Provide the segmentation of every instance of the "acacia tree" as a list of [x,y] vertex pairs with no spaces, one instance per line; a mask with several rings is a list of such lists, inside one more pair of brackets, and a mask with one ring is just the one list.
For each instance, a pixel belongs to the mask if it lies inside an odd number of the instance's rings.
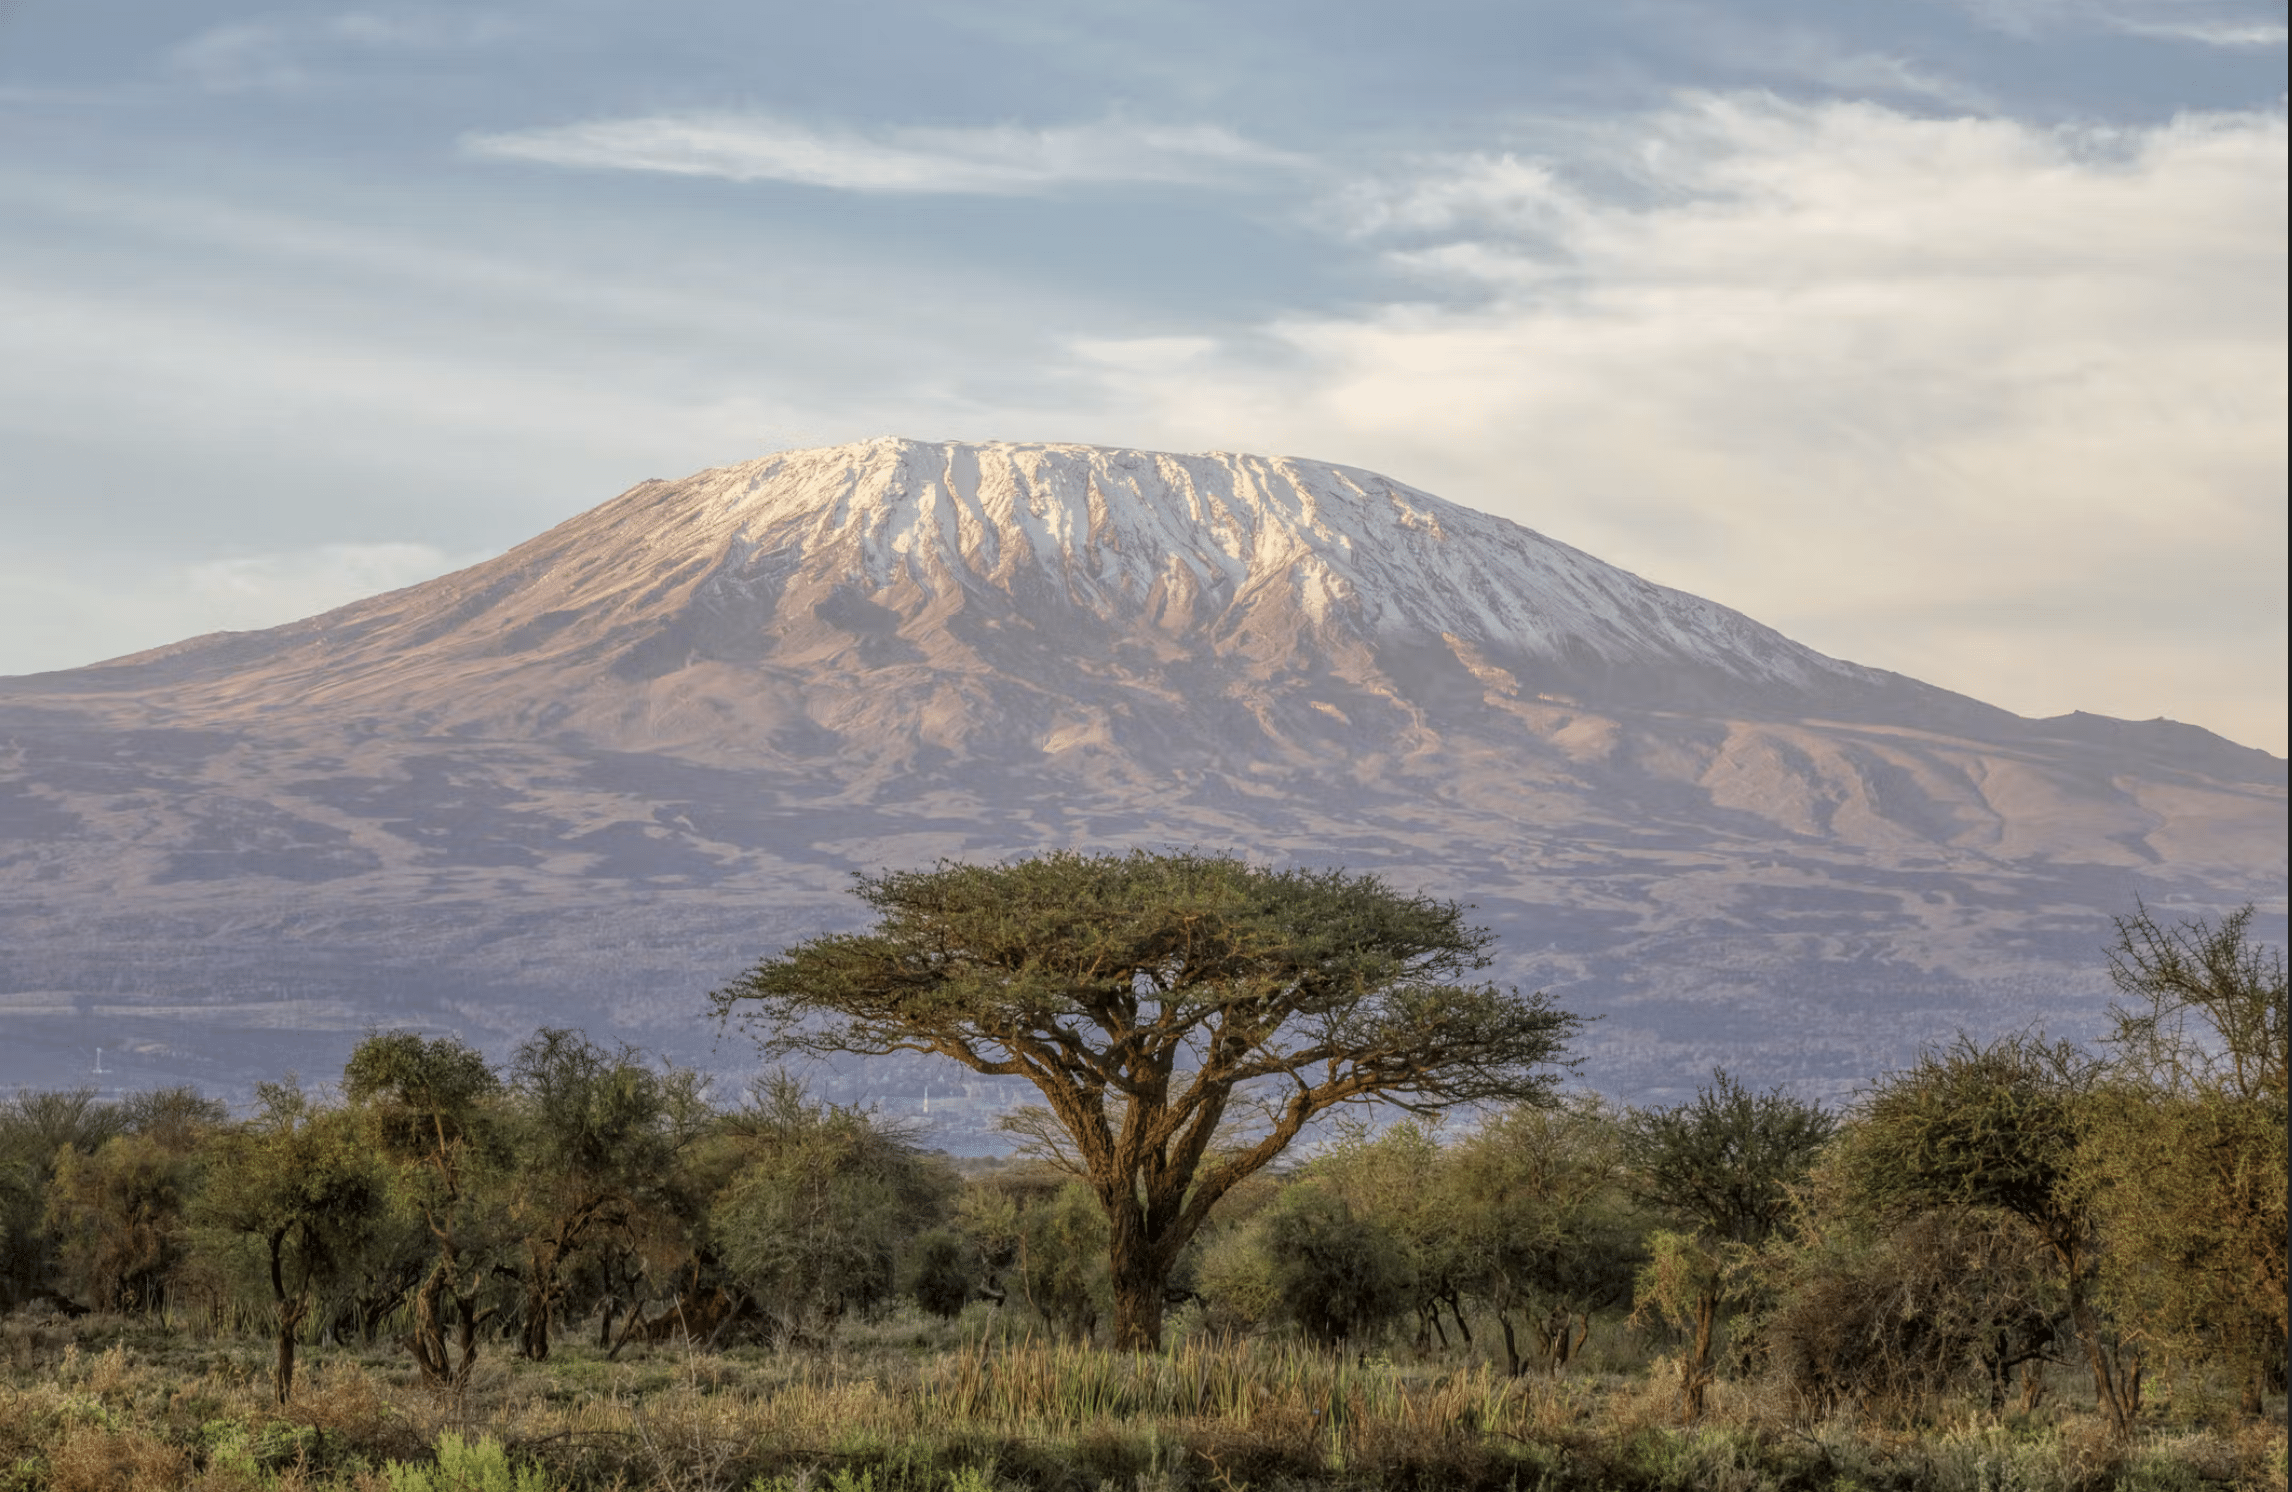
[[63,1152],[47,1200],[47,1221],[57,1237],[63,1273],[79,1294],[100,1309],[156,1314],[164,1309],[167,1277],[182,1258],[185,1245],[184,1211],[195,1186],[196,1160],[143,1135],[122,1135],[111,1138],[91,1157],[69,1149]]
[[[403,1030],[371,1034],[359,1043],[345,1067],[344,1090],[353,1103],[360,1106],[381,1154],[391,1162],[403,1197],[423,1219],[434,1241],[435,1261],[415,1296],[411,1348],[426,1382],[458,1388],[466,1384],[477,1358],[480,1329],[500,1308],[479,1303],[487,1278],[477,1266],[493,1231],[479,1183],[480,1174],[498,1161],[498,1078],[479,1053],[449,1036],[428,1040]],[[449,1363],[440,1303],[450,1303],[457,1316],[459,1362]]]
[[384,1180],[349,1113],[312,1102],[291,1079],[283,1085],[258,1084],[261,1112],[248,1124],[220,1135],[214,1145],[210,1175],[193,1208],[194,1222],[219,1240],[252,1240],[271,1296],[276,1326],[274,1388],[277,1403],[286,1404],[292,1392],[297,1339],[320,1287],[352,1251],[383,1204]]
[[2287,994],[2282,953],[2249,938],[2250,905],[2223,917],[2161,927],[2144,907],[2118,923],[2119,941],[2110,951],[2111,974],[2128,1002],[2115,1008],[2110,1075],[2089,1104],[2069,1179],[2071,1192],[2090,1203],[2104,1246],[2098,1269],[2103,1292],[2143,1336],[2194,1360],[2224,1361],[2241,1374],[2245,1412],[2259,1413],[2266,1388],[2283,1384],[2286,1340]]
[[91,1154],[67,1145],[59,1152],[47,1199],[47,1220],[58,1242],[60,1264],[80,1295],[103,1309],[164,1313],[169,1279],[183,1258],[187,1242],[185,1210],[198,1185],[201,1144],[228,1119],[223,1105],[180,1086],[130,1095],[118,1105],[114,1117],[125,1124],[126,1132],[113,1135]]
[[1883,1079],[1865,1102],[1841,1154],[1849,1183],[1861,1199],[1895,1215],[1954,1208],[1988,1209],[2018,1219],[2053,1258],[2066,1308],[2085,1349],[2099,1405],[2119,1434],[2129,1433],[2140,1407],[2142,1370],[2139,1355],[2113,1331],[2095,1307],[2092,1287],[2099,1258],[2093,1205],[2071,1182],[2082,1130],[2089,1121],[2102,1066],[2069,1043],[2049,1043],[2032,1036],[2010,1036],[1983,1047],[1962,1036],[1948,1051],[1923,1053],[1916,1066]]
[[520,1130],[511,1207],[512,1221],[523,1234],[525,1294],[521,1348],[528,1360],[544,1361],[549,1353],[552,1320],[566,1292],[566,1266],[583,1246],[625,1223],[672,1183],[681,1141],[679,1116],[690,1117],[697,1109],[696,1075],[683,1071],[654,1072],[633,1047],[606,1050],[575,1031],[545,1027],[516,1051],[510,1085],[519,1106]]
[[1054,1165],[1015,1168],[970,1182],[957,1201],[957,1227],[978,1251],[984,1274],[978,1292],[1004,1310],[1022,1306],[1032,1309],[1050,1331],[1088,1341],[1111,1304],[1111,1282],[1106,1270],[1107,1222],[1092,1190],[1067,1167]]
[[1426,1112],[1459,1103],[1548,1097],[1565,1040],[1579,1020],[1548,1002],[1468,980],[1487,965],[1491,934],[1465,925],[1458,905],[1400,894],[1370,875],[1258,868],[1232,856],[1134,851],[1123,856],[1060,852],[992,867],[943,862],[931,870],[858,876],[857,893],[879,916],[872,931],[816,937],[758,965],[713,998],[719,1017],[750,1025],[769,1054],[936,1052],[983,1074],[1025,1077],[1045,1096],[1108,1219],[1117,1347],[1158,1347],[1168,1282],[1180,1253],[1222,1195],[1280,1154],[1314,1118],[1341,1104],[1381,1099]]
[[1692,1102],[1670,1109],[1631,1112],[1622,1130],[1622,1148],[1632,1187],[1640,1201],[1678,1216],[1690,1226],[1685,1234],[1659,1230],[1649,1240],[1652,1259],[1643,1273],[1642,1301],[1693,1332],[1682,1378],[1682,1416],[1691,1422],[1702,1417],[1720,1308],[1730,1298],[1740,1299],[1741,1264],[1782,1227],[1791,1206],[1791,1187],[1805,1177],[1837,1126],[1827,1113],[1778,1089],[1755,1094],[1720,1069]]
[[1365,1123],[1341,1123],[1339,1137],[1306,1170],[1314,1185],[1344,1200],[1356,1217],[1382,1226],[1405,1253],[1419,1346],[1438,1336],[1443,1348],[1449,1344],[1439,1315],[1445,1305],[1468,1346],[1472,1339],[1461,1305],[1467,1282],[1467,1261],[1458,1247],[1458,1233],[1443,1178],[1454,1152],[1444,1152],[1437,1126],[1406,1120],[1373,1134]]
[[1344,1197],[1313,1183],[1290,1187],[1259,1220],[1259,1243],[1270,1263],[1271,1284],[1283,1312],[1318,1346],[1333,1347],[1382,1325],[1407,1308],[1414,1283],[1403,1243],[1378,1218],[1358,1215]]
[[1593,1313],[1629,1297],[1641,1256],[1641,1222],[1622,1196],[1621,1129],[1615,1117],[1595,1098],[1586,1097],[1556,1108],[1518,1107],[1493,1116],[1447,1155],[1437,1208],[1465,1277],[1494,1313],[1503,1335],[1508,1371],[1517,1377],[1525,1368],[1515,1321],[1526,1320],[1540,1362],[1553,1372],[1563,1369],[1588,1337]]
[[100,1103],[92,1087],[65,1091],[23,1090],[0,1104],[0,1298],[12,1303],[47,1292],[58,1242],[43,1213],[55,1171],[68,1152],[91,1155],[125,1127],[119,1107]]
[[906,1133],[863,1110],[812,1102],[795,1079],[781,1073],[757,1087],[754,1103],[724,1117],[723,1128],[746,1155],[746,1162],[716,1197],[711,1228],[729,1270],[759,1308],[775,1341],[823,1345],[846,1313],[872,1311],[891,1300],[900,1243],[940,1219],[949,1180],[934,1170]]

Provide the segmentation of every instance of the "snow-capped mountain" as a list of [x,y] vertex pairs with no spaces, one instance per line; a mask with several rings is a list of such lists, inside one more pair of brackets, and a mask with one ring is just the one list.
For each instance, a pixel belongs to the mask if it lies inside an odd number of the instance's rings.
[[207,637],[85,669],[0,682],[0,1031],[0,1082],[35,1080],[50,1048],[139,1045],[151,1073],[250,1076],[301,1050],[315,1071],[364,1022],[411,1017],[506,1041],[542,1022],[586,1024],[682,1051],[707,1046],[695,1015],[706,988],[782,939],[852,920],[846,870],[1073,844],[1188,843],[1357,868],[1481,905],[1525,981],[1564,985],[1581,1009],[1607,1012],[1586,1072],[1622,1092],[1678,1088],[1710,1064],[1833,1089],[1953,1026],[2090,1013],[2105,915],[2149,898],[2282,904],[2285,763],[2188,727],[2076,717],[2032,722],[1909,679],[1824,657],[1725,607],[1647,582],[1534,532],[1361,470],[1285,458],[879,440],[646,483],[486,564],[278,629]]
[[940,445],[891,440],[770,457],[673,483],[649,482],[511,552],[459,574],[266,632],[205,638],[70,675],[73,689],[101,677],[188,709],[272,708],[284,698],[337,719],[366,708],[413,712],[427,724],[574,731],[593,744],[749,747],[738,726],[756,702],[735,691],[702,716],[679,713],[676,687],[709,666],[884,681],[1004,672],[1052,640],[1062,662],[1092,659],[1154,678],[1182,659],[1216,660],[1240,676],[1369,675],[1382,648],[1442,651],[1448,673],[1502,669],[1518,683],[1678,704],[1706,694],[1801,703],[1813,692],[1884,686],[1888,677],[1823,657],[1724,607],[1641,580],[1536,533],[1365,472],[1320,463],[1223,454],[1180,456],[1070,446]]

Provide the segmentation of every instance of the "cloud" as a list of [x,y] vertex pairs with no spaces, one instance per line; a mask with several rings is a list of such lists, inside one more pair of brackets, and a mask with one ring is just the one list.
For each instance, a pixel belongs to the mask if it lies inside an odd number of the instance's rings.
[[2063,29],[2096,29],[2155,39],[2180,41],[2224,48],[2255,48],[2285,45],[2288,30],[2269,7],[2242,0],[1961,0],[1961,7],[1995,28],[2023,37]]
[[1961,80],[1935,72],[1903,56],[1853,47],[1822,30],[1804,24],[1762,25],[1726,11],[1714,10],[1704,13],[1684,12],[1671,24],[1678,44],[1733,71],[1737,77],[1809,84],[1838,96],[1919,100],[1955,111],[1982,113],[1999,112],[1994,98]]
[[2149,21],[2123,19],[2114,23],[2114,28],[2130,34],[2185,41],[2227,48],[2284,47],[2288,38],[2288,27],[2277,23],[2219,20]]
[[821,129],[760,115],[698,114],[601,121],[469,137],[464,148],[480,156],[586,168],[645,171],[743,181],[774,180],[865,193],[1027,195],[1083,183],[1222,183],[1271,169],[1302,170],[1309,162],[1213,126],[1156,126],[1116,122],[1061,127],[899,128],[869,134]]
[[518,27],[503,17],[429,11],[355,11],[305,20],[233,23],[206,29],[175,47],[168,55],[169,69],[215,92],[280,91],[301,89],[317,84],[329,64],[351,55],[380,52],[437,51],[489,45],[516,34]]
[[2283,750],[2286,122],[2282,111],[2198,116],[2143,130],[2045,128],[2001,119],[1922,119],[1871,104],[1798,105],[1743,94],[1690,98],[1650,119],[1573,139],[1565,159],[1479,154],[1424,158],[1335,195],[1327,220],[1421,289],[1349,315],[1294,314],[1169,365],[1160,342],[1136,358],[1104,340],[1076,347],[1118,406],[1153,412],[1161,438],[1182,444],[1250,443],[1364,463],[1516,518],[1646,574],[1737,606],[1831,652],[1908,672],[2030,712],[2172,713]]

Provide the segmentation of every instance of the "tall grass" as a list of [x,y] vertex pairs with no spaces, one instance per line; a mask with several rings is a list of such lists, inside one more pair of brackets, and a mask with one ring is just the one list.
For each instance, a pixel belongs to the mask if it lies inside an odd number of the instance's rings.
[[2241,1422],[2195,1388],[2130,1445],[2110,1438],[2098,1416],[2070,1401],[2068,1374],[2046,1414],[1998,1419],[1969,1403],[1911,1419],[1837,1417],[1817,1424],[1759,1382],[1720,1383],[1708,1422],[1691,1430],[1675,1424],[1676,1364],[1643,1355],[1630,1370],[1513,1379],[1484,1361],[1398,1360],[1311,1351],[1295,1344],[1181,1339],[1164,1354],[1133,1354],[976,1328],[944,1333],[910,1318],[823,1353],[699,1352],[671,1346],[615,1363],[570,1346],[541,1366],[492,1357],[463,1395],[432,1394],[390,1356],[314,1348],[304,1386],[283,1410],[269,1403],[262,1342],[191,1341],[119,1321],[44,1325],[36,1345],[17,1321],[1,1322],[0,1492],[320,1492],[606,1492],[832,1492],[995,1492],[1026,1487],[1078,1492],[1227,1492],[1381,1487],[1710,1492],[2178,1492],[2285,1489],[2283,1413]]

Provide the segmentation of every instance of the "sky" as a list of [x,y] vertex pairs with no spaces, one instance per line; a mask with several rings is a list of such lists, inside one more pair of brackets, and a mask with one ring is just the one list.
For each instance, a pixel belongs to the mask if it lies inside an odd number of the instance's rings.
[[1900,671],[2019,711],[2184,719],[2281,754],[2286,750],[2286,13],[2281,0],[1577,0],[1086,0],[258,5],[187,0],[0,0],[0,675],[69,667],[218,629],[269,626],[486,558],[643,480],[876,434],[1278,453],[1357,464],[1522,523],[1645,576],[1731,605],[1829,654]]

